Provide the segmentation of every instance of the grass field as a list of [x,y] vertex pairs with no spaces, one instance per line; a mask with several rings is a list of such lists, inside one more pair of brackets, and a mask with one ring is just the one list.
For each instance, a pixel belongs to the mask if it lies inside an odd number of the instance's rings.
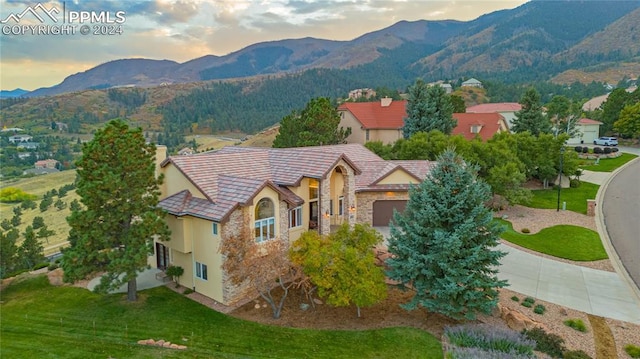
[[[566,209],[572,211],[584,214],[587,214],[587,199],[595,199],[599,186],[599,185],[586,182],[582,182],[578,188],[565,188],[561,189],[560,204],[562,207],[562,202],[567,202]],[[531,201],[527,206],[532,208],[553,209],[557,208],[557,197],[558,193],[557,189],[546,189],[542,190],[532,190],[533,197]]]
[[[75,190],[69,192],[61,199],[68,204],[66,209],[59,210],[52,205],[47,211],[43,212],[38,208],[27,210],[22,209],[21,223],[18,227],[20,234],[24,232],[27,226],[32,224],[34,217],[39,216],[43,218],[45,223],[50,230],[54,230],[55,234],[46,240],[41,240],[45,249],[45,256],[59,251],[59,246],[65,243],[68,237],[69,227],[65,219],[70,213],[68,206],[74,199],[80,199]],[[66,184],[74,183],[76,176],[76,170],[69,170],[55,173],[22,179],[11,182],[2,182],[2,188],[9,187],[14,187],[38,196],[35,201],[38,206],[44,194],[52,189],[57,189]],[[4,219],[13,217],[13,207],[20,204],[10,204],[0,203],[0,218]],[[54,195],[54,202],[59,198]]]
[[[52,287],[45,276],[40,276],[10,286],[3,290],[2,315],[0,319],[1,351],[3,358],[251,358],[442,358],[441,343],[432,335],[422,330],[410,328],[393,328],[365,331],[303,330],[262,325],[233,318],[214,311],[164,287],[160,287],[141,292],[139,303],[126,303],[123,294],[101,296],[77,287]],[[137,345],[139,339],[161,339],[189,347],[183,351]]]
[[622,155],[618,157],[614,158],[602,158],[596,166],[595,160],[584,160],[579,168],[586,170],[598,172],[612,172],[626,163],[638,157],[637,155],[633,154],[626,153],[622,153]]
[[517,245],[539,252],[561,258],[577,261],[592,261],[606,259],[608,258],[606,251],[597,232],[586,228],[570,225],[559,225],[543,229],[539,232],[534,234],[525,234],[517,232],[513,229],[511,222],[500,219],[494,219],[508,228],[500,237]]

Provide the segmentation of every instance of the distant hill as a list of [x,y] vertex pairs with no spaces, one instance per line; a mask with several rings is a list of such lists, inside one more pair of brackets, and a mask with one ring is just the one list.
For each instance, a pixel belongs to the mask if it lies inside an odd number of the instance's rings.
[[565,71],[592,67],[605,62],[614,67],[622,63],[640,63],[640,31],[637,26],[640,21],[640,1],[551,1],[533,0],[515,9],[493,12],[472,21],[401,21],[387,28],[365,34],[351,41],[335,41],[312,38],[291,39],[258,43],[224,56],[207,55],[181,64],[170,60],[125,59],[108,62],[86,71],[69,76],[61,84],[32,91],[28,96],[46,96],[75,91],[127,86],[144,87],[212,80],[248,78],[259,75],[279,75],[320,68],[360,71],[375,66],[395,77],[406,79],[421,77],[432,80],[470,77],[497,76],[506,81],[526,81],[548,79]]
[[21,89],[22,88],[16,88],[18,89],[10,90],[0,90],[0,98],[13,98],[22,96],[28,93],[29,93],[29,91]]

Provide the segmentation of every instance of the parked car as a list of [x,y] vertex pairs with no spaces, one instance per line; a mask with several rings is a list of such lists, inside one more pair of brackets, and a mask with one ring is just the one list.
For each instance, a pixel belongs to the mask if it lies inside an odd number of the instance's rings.
[[595,140],[594,141],[594,145],[614,146],[616,146],[618,145],[618,141],[616,137],[601,137]]

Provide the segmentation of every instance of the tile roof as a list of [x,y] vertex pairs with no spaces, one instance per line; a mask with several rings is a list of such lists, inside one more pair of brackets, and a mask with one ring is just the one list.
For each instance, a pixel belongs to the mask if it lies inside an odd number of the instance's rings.
[[585,118],[579,119],[577,123],[583,125],[602,125],[603,123],[599,121],[594,120]]
[[404,127],[404,119],[406,116],[406,108],[407,100],[394,100],[387,106],[382,106],[381,101],[371,102],[348,102],[344,103],[338,107],[338,111],[342,110],[351,112],[356,119],[360,122],[365,129],[396,129]]
[[[453,129],[452,134],[455,135],[462,135],[467,139],[473,139],[478,135],[481,139],[485,141],[491,138],[500,131],[500,123],[504,121],[504,117],[498,113],[454,113],[453,116],[458,122],[457,126]],[[481,126],[479,133],[472,133],[472,126],[477,126],[477,125]]]
[[358,143],[339,145],[278,149],[229,146],[217,151],[185,156],[173,156],[162,162],[162,166],[173,165],[202,192],[206,199],[195,197],[187,190],[174,194],[160,201],[160,207],[175,215],[191,215],[216,221],[223,221],[237,206],[249,203],[258,192],[268,185],[281,195],[283,199],[292,205],[297,206],[305,202],[285,186],[297,186],[303,177],[324,179],[341,159],[351,166],[356,174],[356,191],[382,191],[407,190],[409,185],[378,185],[377,182],[395,170],[401,169],[422,181],[428,173],[433,163],[426,161],[385,161]]
[[521,104],[512,102],[505,102],[501,103],[488,103],[467,107],[466,112],[469,113],[482,113],[505,112],[513,112],[520,111],[522,108]]

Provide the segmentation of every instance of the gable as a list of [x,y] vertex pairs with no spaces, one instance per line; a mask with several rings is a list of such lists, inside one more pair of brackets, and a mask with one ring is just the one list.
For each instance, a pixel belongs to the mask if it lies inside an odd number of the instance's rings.
[[406,171],[402,168],[398,167],[377,181],[375,184],[379,185],[396,184],[414,184],[420,181],[414,176]]

